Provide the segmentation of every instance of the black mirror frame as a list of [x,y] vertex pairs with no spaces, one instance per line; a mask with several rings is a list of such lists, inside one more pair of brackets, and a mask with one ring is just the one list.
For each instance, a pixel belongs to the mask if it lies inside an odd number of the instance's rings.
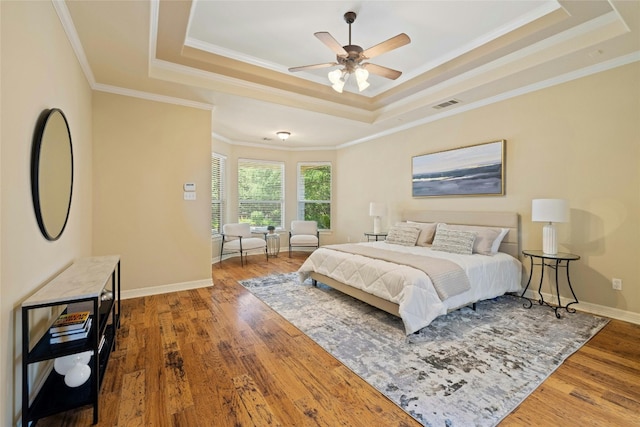
[[[50,241],[55,241],[59,239],[66,227],[68,221],[73,193],[74,171],[74,167],[73,146],[68,121],[62,110],[57,108],[53,108],[42,111],[37,121],[32,147],[31,166],[31,190],[35,213],[38,225],[44,237]],[[49,119],[57,111],[62,117],[66,127],[69,143],[71,170],[69,193],[69,201],[67,206],[65,220],[59,232],[55,235],[51,234],[47,228],[44,220],[42,214],[40,199],[39,172],[40,174],[40,157],[44,133]]]

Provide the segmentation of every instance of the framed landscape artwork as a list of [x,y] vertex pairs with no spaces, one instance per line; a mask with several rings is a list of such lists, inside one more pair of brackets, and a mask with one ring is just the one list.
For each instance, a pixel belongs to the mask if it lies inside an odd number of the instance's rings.
[[467,196],[496,195],[504,195],[504,165],[505,139],[481,144],[416,156],[412,157],[412,197]]

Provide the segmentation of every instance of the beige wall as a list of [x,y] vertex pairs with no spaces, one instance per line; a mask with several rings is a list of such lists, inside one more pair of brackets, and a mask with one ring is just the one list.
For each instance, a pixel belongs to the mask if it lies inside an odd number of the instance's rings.
[[[571,209],[571,223],[559,225],[560,249],[580,255],[583,259],[571,265],[572,283],[580,301],[617,309],[628,314],[636,321],[640,319],[640,115],[640,63],[629,65],[508,100],[431,123],[368,143],[339,150],[336,170],[337,190],[334,194],[336,240],[362,240],[362,233],[372,228],[372,220],[368,216],[369,201],[383,201],[389,203],[390,215],[382,220],[387,226],[397,220],[402,209],[515,211],[520,213],[522,225],[522,249],[541,249],[542,223],[531,223],[531,200],[535,198],[568,198]],[[500,197],[411,198],[411,156],[489,141],[506,139],[506,196]],[[613,291],[611,285],[612,276],[623,279],[623,291]]]
[[[0,5],[1,23],[1,96],[0,169],[2,186],[0,202],[1,231],[0,334],[2,340],[0,359],[1,408],[0,425],[14,425],[20,413],[21,379],[21,335],[19,307],[22,301],[77,258],[91,255],[92,205],[92,131],[91,90],[79,66],[51,2],[19,2],[1,1]],[[36,121],[42,110],[54,107],[62,108],[69,122],[74,154],[74,188],[68,224],[61,238],[54,242],[47,241],[40,233],[34,213],[30,187],[30,162],[32,142]]]
[[[94,255],[121,254],[123,291],[144,290],[153,293],[163,286],[179,286],[190,287],[211,284],[210,206],[211,164],[211,115],[210,111],[98,92],[94,93],[94,170],[93,251]],[[197,201],[183,201],[183,183],[195,182],[197,190]]]

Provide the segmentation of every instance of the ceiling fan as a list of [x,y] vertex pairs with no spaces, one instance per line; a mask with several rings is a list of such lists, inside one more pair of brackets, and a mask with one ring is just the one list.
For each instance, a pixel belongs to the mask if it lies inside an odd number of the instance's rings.
[[367,81],[369,72],[393,80],[399,78],[402,72],[389,68],[363,61],[367,60],[410,43],[410,39],[404,32],[365,50],[361,46],[351,44],[351,24],[356,20],[356,13],[351,11],[344,14],[344,20],[349,26],[349,44],[343,47],[329,32],[317,32],[313,34],[336,54],[336,62],[309,65],[289,68],[289,72],[293,72],[330,67],[339,65],[344,68],[331,71],[328,76],[334,90],[341,93],[346,81],[351,74],[355,74],[360,92],[370,85]]

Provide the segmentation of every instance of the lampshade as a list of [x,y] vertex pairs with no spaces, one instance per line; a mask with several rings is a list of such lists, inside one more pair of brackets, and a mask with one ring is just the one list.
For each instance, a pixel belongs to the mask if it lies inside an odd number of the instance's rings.
[[381,217],[386,215],[386,204],[379,202],[370,202],[370,206],[369,213],[370,216],[374,217],[374,233],[377,234],[381,232]]
[[368,76],[369,78],[369,73],[366,69],[362,68],[357,68],[355,71],[356,78],[358,86],[360,92],[370,86],[371,85],[367,82]]
[[346,82],[351,74],[355,73],[359,91],[362,91],[371,85],[367,81],[370,72],[363,68],[356,68],[354,71],[353,67],[348,67],[346,68],[333,70],[328,73],[328,80],[332,83],[332,87],[337,93],[342,93]]
[[558,242],[556,228],[554,223],[559,222],[568,222],[569,218],[569,210],[568,201],[561,199],[534,199],[532,202],[532,221],[537,222],[547,222],[543,229],[543,253],[550,255],[556,255],[558,252]]
[[328,74],[328,78],[331,83],[334,84],[338,82],[342,76],[342,70],[336,69],[337,70],[330,71]]
[[534,199],[532,202],[532,221],[537,222],[569,222],[569,208],[567,200],[561,199]]
[[386,205],[385,203],[375,202],[371,202],[370,205],[369,215],[374,217],[378,216],[385,216],[386,212]]
[[345,69],[336,69],[328,73],[328,78],[332,84],[332,88],[338,93],[342,93],[345,84],[349,76],[349,75]]
[[290,132],[282,131],[280,131],[275,134],[283,141],[284,141],[290,136]]
[[336,92],[341,93],[343,92],[343,90],[345,83],[343,80],[338,80],[337,82],[332,85],[332,87]]

